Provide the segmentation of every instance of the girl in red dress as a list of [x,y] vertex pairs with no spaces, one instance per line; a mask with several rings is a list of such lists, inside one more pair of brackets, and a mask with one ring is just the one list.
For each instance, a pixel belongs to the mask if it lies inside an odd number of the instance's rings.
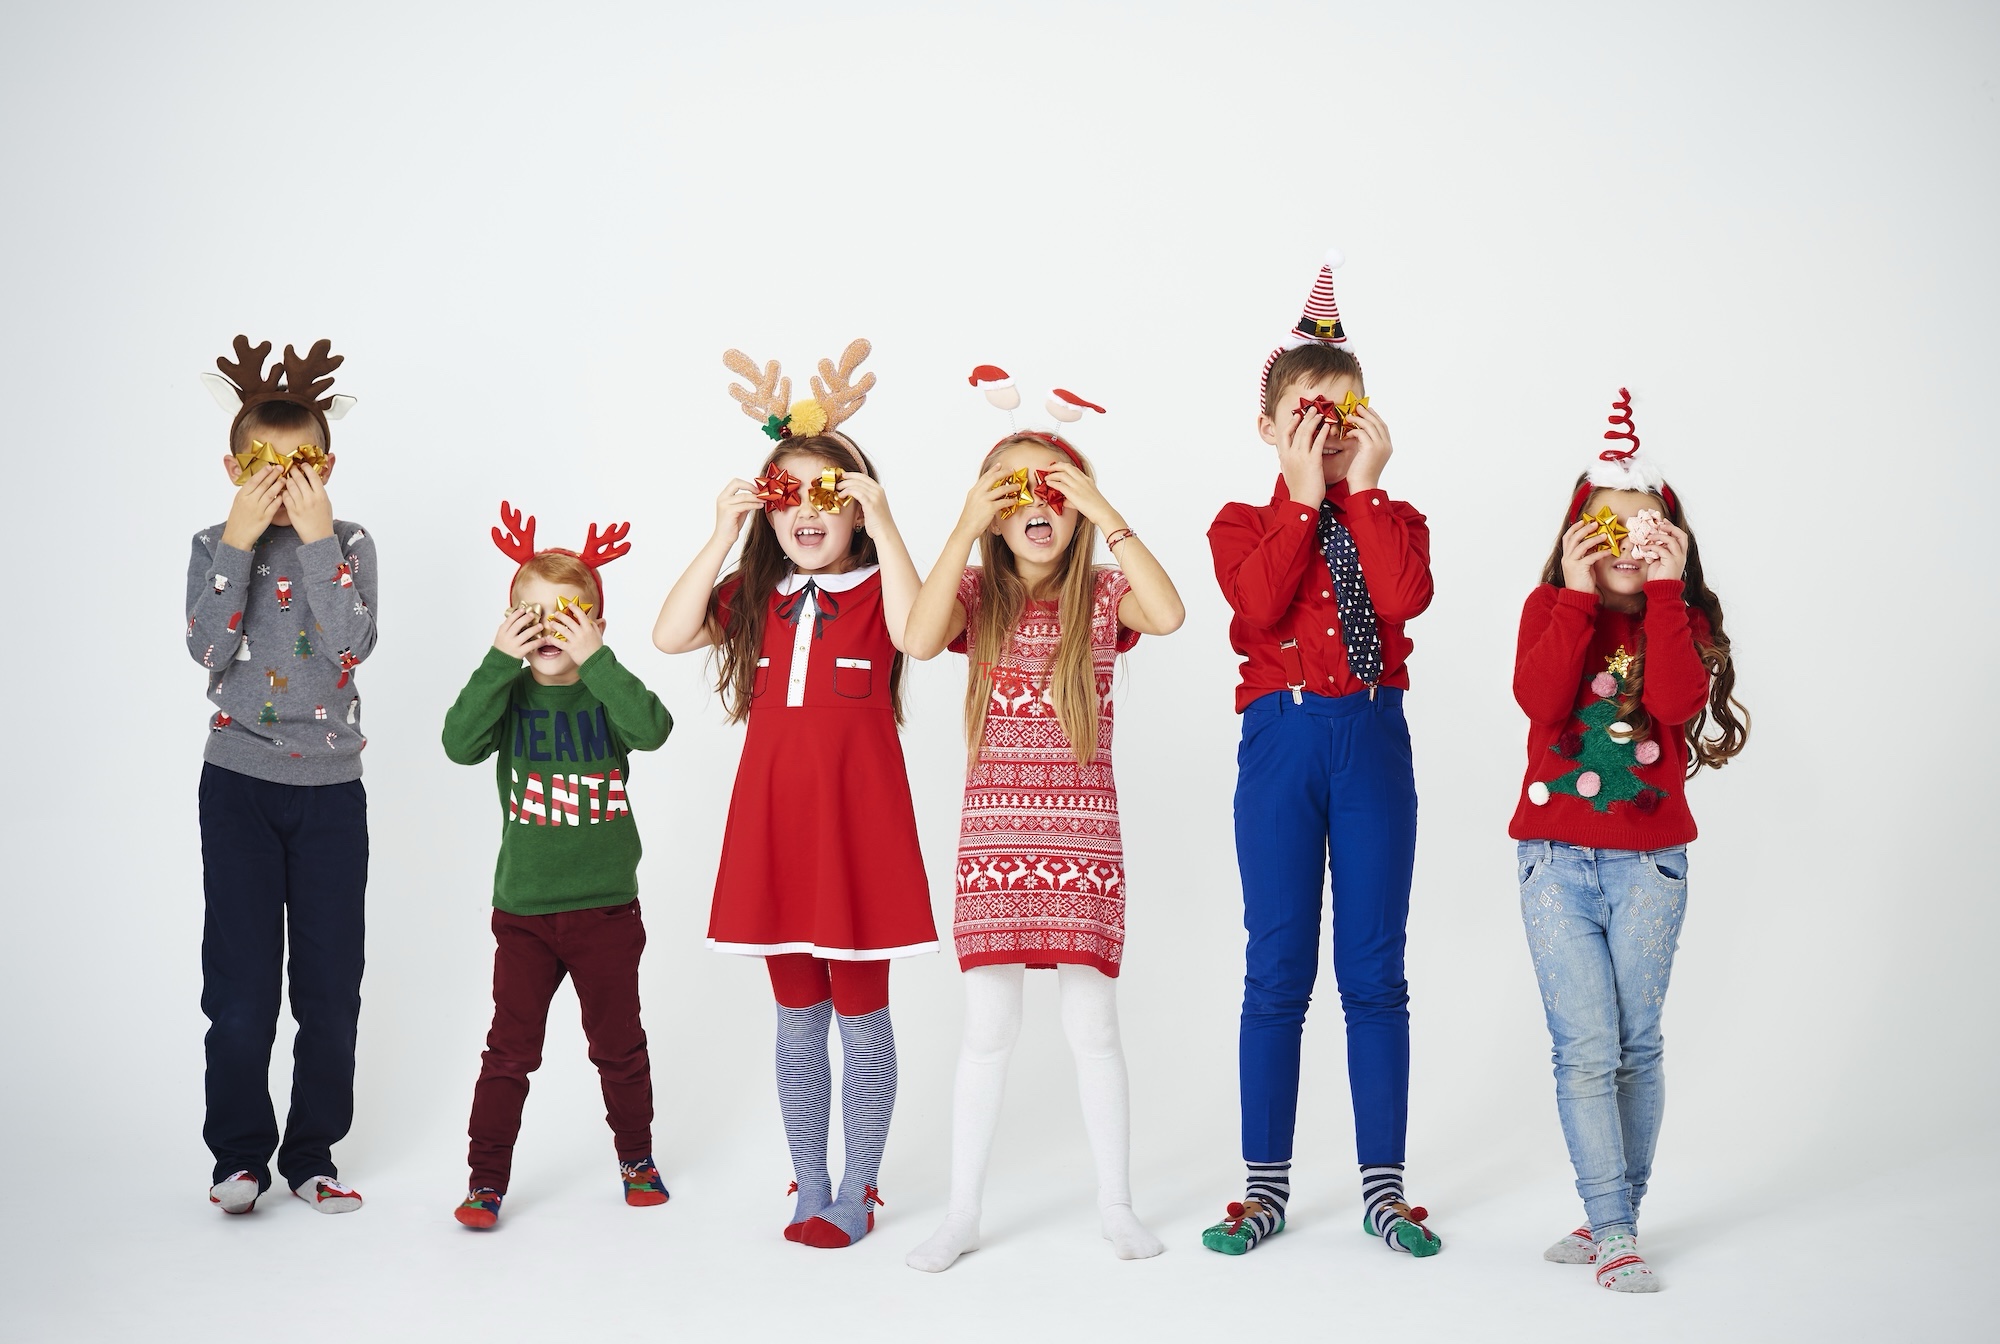
[[[1017,432],[987,454],[960,520],[910,614],[904,647],[913,657],[928,658],[948,647],[971,658],[966,710],[969,756],[957,873],[954,936],[966,987],[967,1012],[955,1092],[951,1199],[944,1224],[906,1258],[911,1267],[938,1273],[978,1245],[982,1190],[1011,1048],[1020,1028],[1024,970],[1054,967],[1060,979],[1063,1024],[1075,1055],[1082,1108],[1097,1168],[1102,1232],[1120,1259],[1151,1258],[1164,1247],[1133,1213],[1129,1184],[1129,1097],[1114,995],[1123,946],[1124,868],[1111,756],[1113,663],[1142,633],[1170,634],[1183,620],[1182,602],[1164,569],[1100,492],[1082,456],[1056,434]],[[1092,561],[1099,527],[1124,568],[1098,568]],[[966,566],[976,541],[983,564]]]
[[[860,407],[875,375],[851,379],[869,346],[857,339],[836,366],[822,359],[813,398],[794,403],[774,361],[761,369],[735,350],[724,361],[750,384],[730,391],[776,442],[755,481],[731,480],[718,498],[714,532],[666,598],[654,630],[655,645],[669,653],[715,648],[719,689],[733,721],[748,721],[748,732],[731,802],[711,913],[709,944],[717,950],[765,957],[778,1007],[777,1073],[798,1198],[786,1239],[825,1248],[849,1246],[873,1229],[877,1174],[895,1098],[896,1058],[888,1008],[888,961],[937,949],[928,889],[898,735],[904,625],[920,584],[870,462],[836,426]],[[825,1161],[832,1096],[827,1031],[837,1015],[843,1044],[842,1110],[847,1166],[836,1196]],[[764,520],[749,527],[737,566],[717,583],[723,564],[752,513]]]

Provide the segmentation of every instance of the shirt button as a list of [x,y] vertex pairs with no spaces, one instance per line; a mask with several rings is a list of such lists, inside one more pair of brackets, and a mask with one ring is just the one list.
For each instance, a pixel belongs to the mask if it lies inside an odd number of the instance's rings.
[[1300,521],[1310,521],[1310,515],[1302,513],[1300,516]]
[[1329,598],[1331,595],[1328,590],[1322,590],[1322,598]]
[[1329,628],[1326,632],[1327,636],[1331,637],[1335,636],[1336,632],[1334,628]]

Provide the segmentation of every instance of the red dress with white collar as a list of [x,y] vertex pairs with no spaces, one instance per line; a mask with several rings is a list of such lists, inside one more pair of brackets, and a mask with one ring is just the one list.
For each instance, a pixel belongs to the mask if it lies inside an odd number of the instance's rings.
[[[755,955],[802,953],[833,960],[875,960],[936,951],[937,938],[889,686],[894,649],[885,624],[878,567],[870,566],[840,574],[786,576],[771,597],[755,679],[746,737],[731,800],[708,930],[709,945],[721,951]],[[735,593],[732,585],[720,594],[724,611]]]

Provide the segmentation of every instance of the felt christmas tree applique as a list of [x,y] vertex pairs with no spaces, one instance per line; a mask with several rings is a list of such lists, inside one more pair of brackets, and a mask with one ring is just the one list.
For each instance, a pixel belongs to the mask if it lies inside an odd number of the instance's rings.
[[1652,813],[1667,794],[1637,778],[1634,767],[1651,765],[1661,758],[1660,743],[1650,738],[1635,742],[1633,728],[1619,718],[1618,699],[1637,659],[1622,647],[1606,660],[1607,670],[1594,676],[1589,687],[1598,698],[1575,714],[1576,726],[1562,734],[1550,750],[1574,762],[1574,768],[1556,779],[1533,782],[1527,792],[1534,805],[1545,805],[1553,794],[1566,794],[1588,800],[1595,812],[1608,812],[1615,803],[1629,802],[1642,813]]
[[272,702],[267,701],[259,712],[258,721],[260,725],[271,725],[278,722],[278,717]]
[[293,654],[296,658],[310,658],[313,653],[313,648],[304,630],[299,633],[294,645]]

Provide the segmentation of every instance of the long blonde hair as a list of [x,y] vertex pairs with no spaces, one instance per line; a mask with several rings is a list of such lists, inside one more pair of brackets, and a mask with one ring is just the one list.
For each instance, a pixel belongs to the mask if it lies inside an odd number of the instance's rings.
[[[1056,579],[1059,635],[1049,694],[1059,723],[1079,763],[1091,763],[1096,753],[1099,708],[1092,642],[1096,568],[1093,563],[1097,536],[1096,526],[1079,512],[1076,527],[1063,554]],[[990,530],[980,536],[980,591],[968,648],[970,662],[964,714],[969,771],[979,758],[991,694],[993,668],[1010,654],[1013,637],[1030,594],[1012,549]],[[1000,454],[1018,444],[1031,443],[1047,446],[1042,440],[1019,435],[1002,441],[986,457],[980,470],[989,471]],[[1077,453],[1073,463],[1086,475],[1093,475],[1087,460]]]

